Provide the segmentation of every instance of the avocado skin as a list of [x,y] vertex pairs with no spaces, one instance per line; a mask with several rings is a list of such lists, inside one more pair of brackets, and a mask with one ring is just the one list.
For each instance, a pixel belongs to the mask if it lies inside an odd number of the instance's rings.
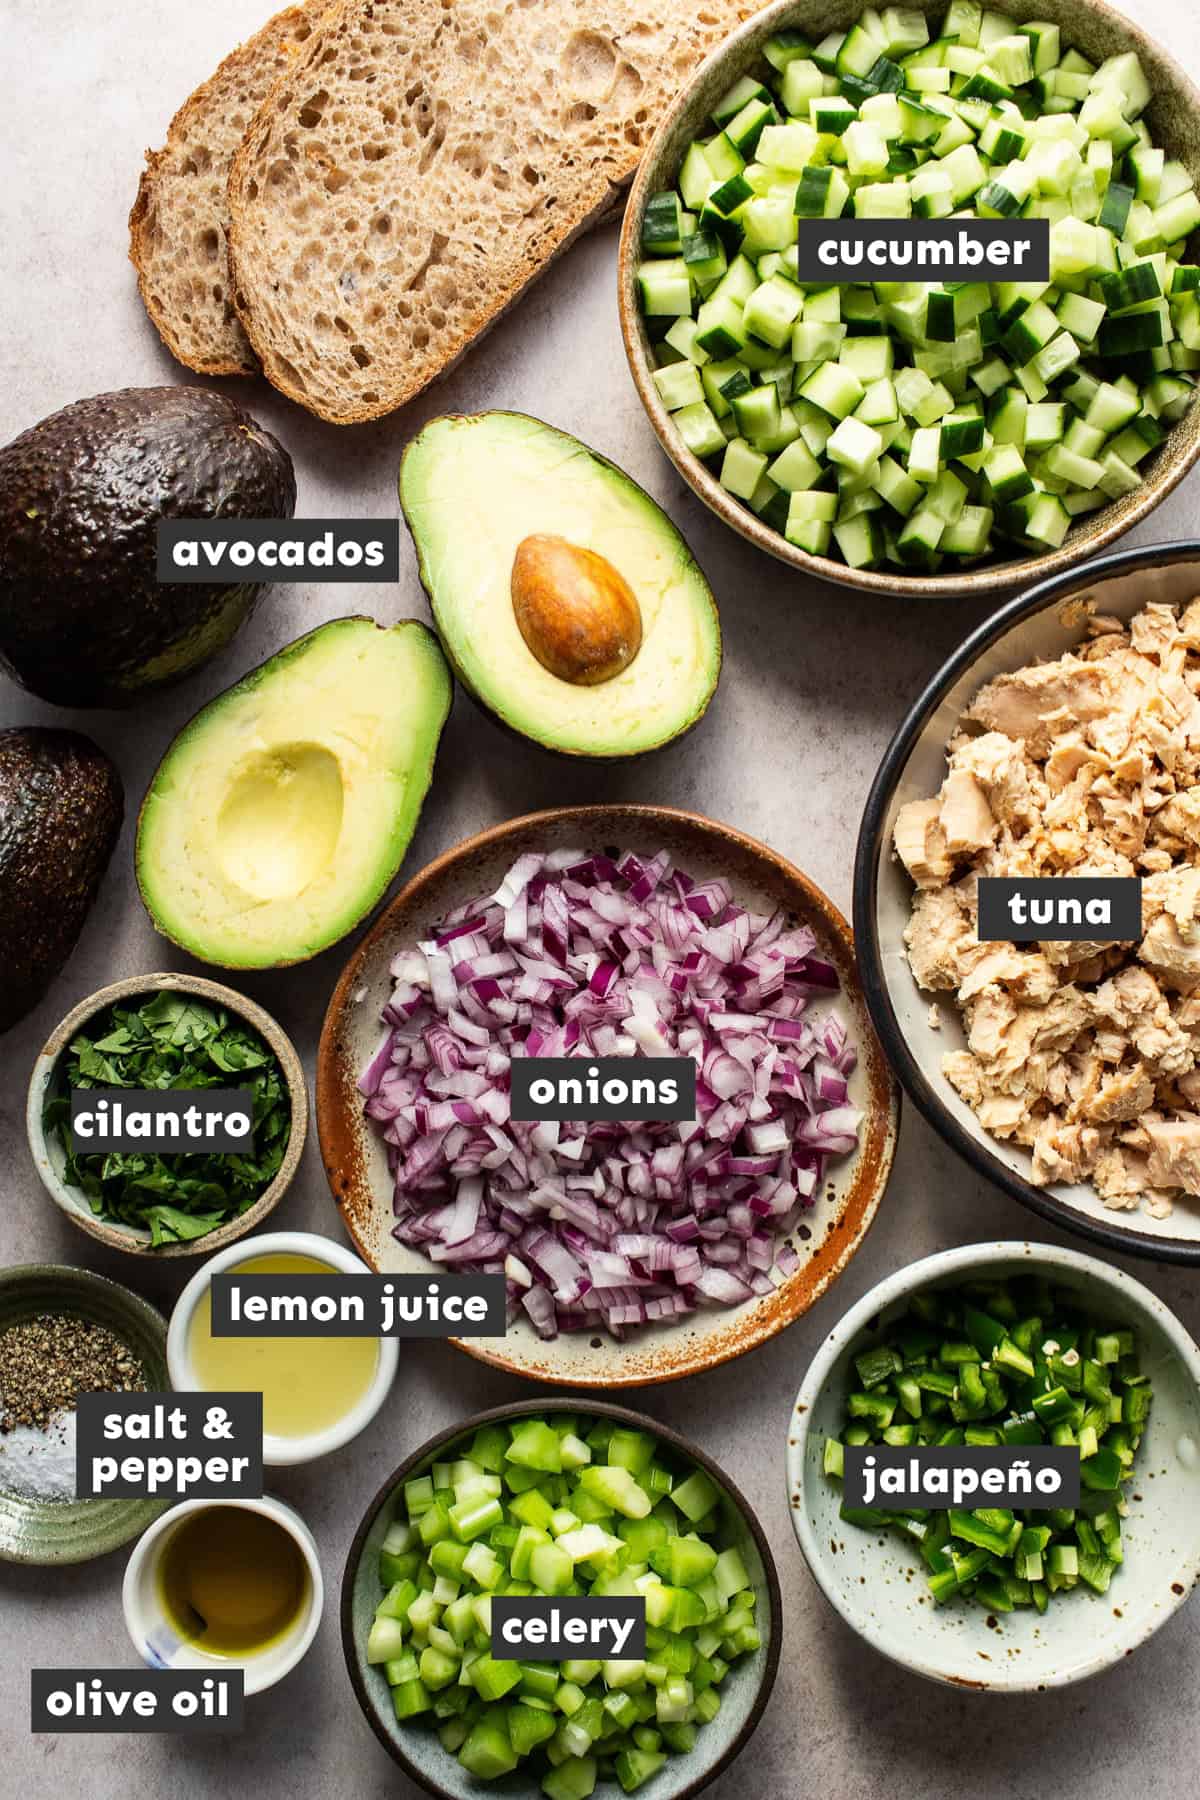
[[72,953],[120,833],[124,811],[122,780],[108,756],[84,734],[52,728],[25,727],[0,730],[0,941],[5,963],[4,981],[0,986],[0,1033],[9,1029],[40,1001]]
[[251,612],[261,583],[159,584],[156,577],[156,529],[160,518],[285,518],[295,513],[296,488],[292,460],[281,444],[227,396],[196,387],[124,389],[79,401],[37,424],[0,450],[0,663],[29,690],[56,705],[76,707],[122,707],[145,692],[181,678],[226,645]]

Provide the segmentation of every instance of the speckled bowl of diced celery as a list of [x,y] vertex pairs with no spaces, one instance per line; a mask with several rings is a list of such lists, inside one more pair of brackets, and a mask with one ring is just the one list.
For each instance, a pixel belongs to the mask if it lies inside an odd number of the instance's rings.
[[[736,531],[783,561],[824,578],[880,592],[998,593],[1084,560],[1134,526],[1180,481],[1200,453],[1200,95],[1166,52],[1101,0],[1052,0],[1031,10],[1009,0],[992,9],[964,0],[879,9],[786,0],[753,16],[706,63],[663,122],[644,159],[627,210],[620,257],[621,319],[633,377],[662,444],[696,493]],[[797,241],[805,219],[1046,219],[1051,277],[1045,282],[803,284],[797,277]]]
[[[757,1726],[772,1691],[780,1655],[780,1588],[763,1528],[728,1476],[694,1444],[638,1413],[596,1401],[540,1398],[481,1413],[438,1433],[394,1471],[370,1505],[347,1558],[342,1597],[342,1643],[356,1697],[379,1741],[414,1781],[440,1800],[477,1800],[486,1793],[514,1800],[604,1800],[635,1791],[646,1800],[690,1800],[739,1754]],[[491,1606],[494,1595],[645,1596],[646,1657],[530,1663],[492,1655]]]

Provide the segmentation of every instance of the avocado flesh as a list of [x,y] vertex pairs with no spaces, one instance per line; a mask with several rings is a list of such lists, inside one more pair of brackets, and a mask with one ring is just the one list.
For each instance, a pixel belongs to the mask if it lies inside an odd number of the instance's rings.
[[[627,475],[570,436],[525,415],[497,412],[435,419],[408,445],[400,472],[400,496],[442,643],[464,687],[504,724],[552,750],[590,757],[623,757],[653,749],[684,732],[703,715],[718,681],[721,659],[720,627],[712,594],[681,535],[659,507]],[[576,686],[549,673],[528,648],[517,626],[509,585],[517,545],[535,534],[552,534],[604,556],[625,579],[640,605],[643,636],[638,654],[620,674],[593,687]]]
[[433,633],[414,620],[383,629],[367,618],[351,617],[326,624],[287,647],[205,707],[174,740],[153,778],[139,818],[135,867],[143,900],[159,932],[202,960],[229,968],[257,968],[306,960],[344,936],[376,904],[400,866],[416,826],[453,692],[449,672]]
[[5,966],[0,988],[0,1032],[11,1028],[38,1003],[70,956],[95,898],[121,829],[124,805],[121,779],[107,755],[83,734],[48,728],[30,727],[0,730],[0,936]]
[[292,516],[297,496],[292,462],[283,445],[223,393],[189,387],[122,390],[81,400],[35,425],[0,450],[0,665],[40,698],[69,708],[129,706],[143,693],[180,679],[227,645],[251,611],[261,590],[257,582],[207,581],[159,584],[156,573],[157,528],[161,519],[280,519]]

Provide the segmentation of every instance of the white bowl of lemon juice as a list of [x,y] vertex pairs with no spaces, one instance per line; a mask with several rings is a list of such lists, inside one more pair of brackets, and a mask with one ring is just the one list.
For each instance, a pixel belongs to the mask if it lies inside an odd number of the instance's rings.
[[172,1385],[178,1391],[263,1393],[264,1462],[272,1467],[310,1462],[339,1448],[356,1436],[375,1416],[390,1388],[399,1363],[396,1338],[215,1336],[211,1329],[211,1278],[216,1274],[319,1276],[323,1274],[369,1274],[369,1269],[352,1251],[317,1234],[277,1231],[229,1247],[206,1262],[183,1290],[170,1321],[166,1356]]

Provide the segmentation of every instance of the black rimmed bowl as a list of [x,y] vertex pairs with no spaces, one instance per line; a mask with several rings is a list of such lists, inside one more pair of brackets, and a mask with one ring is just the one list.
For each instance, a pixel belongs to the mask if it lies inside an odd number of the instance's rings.
[[[781,1652],[781,1594],[775,1562],[761,1523],[729,1476],[697,1445],[650,1417],[625,1408],[583,1398],[535,1398],[475,1414],[432,1436],[398,1466],[374,1497],[350,1547],[342,1583],[341,1626],[346,1665],[357,1700],[381,1745],[418,1786],[437,1800],[479,1800],[482,1794],[495,1794],[502,1800],[540,1800],[540,1776],[520,1768],[496,1782],[481,1783],[468,1773],[428,1726],[397,1723],[382,1669],[367,1664],[364,1646],[381,1592],[376,1563],[405,1481],[423,1472],[483,1426],[564,1413],[611,1420],[615,1425],[648,1433],[680,1458],[704,1470],[720,1490],[733,1543],[741,1550],[756,1594],[756,1616],[763,1640],[760,1649],[733,1664],[720,1688],[721,1710],[698,1731],[694,1750],[674,1756],[637,1791],[646,1800],[688,1800],[704,1791],[744,1748],[762,1717],[775,1681]],[[620,1800],[616,1782],[600,1782],[596,1789],[597,1800]]]
[[[953,1001],[918,988],[907,961],[902,934],[911,912],[912,882],[892,851],[892,830],[901,805],[936,793],[945,774],[945,746],[973,695],[988,680],[1036,661],[1057,658],[1081,640],[1085,605],[1126,620],[1151,601],[1180,605],[1200,595],[1200,539],[1121,552],[1035,586],[977,629],[933,677],[895,734],[871,787],[859,833],[854,878],[854,925],[862,983],[875,1027],[902,1085],[938,1133],[978,1171],[1044,1219],[1118,1252],[1170,1262],[1200,1264],[1200,1200],[1177,1202],[1170,1217],[1158,1223],[1142,1212],[1108,1210],[1091,1185],[1038,1187],[1029,1179],[1029,1152],[989,1136],[940,1071],[942,1057],[965,1042]],[[930,1001],[939,999],[940,1029],[930,1024]]]

